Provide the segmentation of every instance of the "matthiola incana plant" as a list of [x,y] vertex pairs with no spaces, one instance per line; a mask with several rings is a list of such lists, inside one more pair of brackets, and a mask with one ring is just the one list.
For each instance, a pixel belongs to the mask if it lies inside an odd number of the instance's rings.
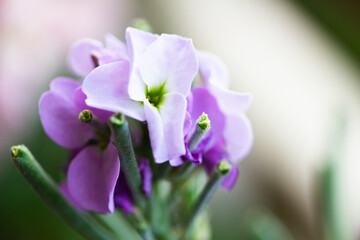
[[15,163],[37,192],[72,226],[88,239],[200,239],[209,238],[208,218],[204,210],[219,184],[226,190],[233,189],[239,174],[237,164],[248,154],[252,146],[253,138],[251,125],[245,113],[251,102],[251,95],[234,92],[228,89],[229,80],[227,70],[223,62],[215,55],[195,49],[191,39],[169,34],[158,35],[130,27],[126,29],[125,43],[110,35],[105,36],[105,44],[93,39],[83,39],[74,44],[69,53],[69,66],[75,75],[74,79],[63,77],[57,78],[51,82],[49,91],[43,94],[39,102],[40,118],[44,129],[50,138],[62,147],[69,149],[70,157],[65,168],[65,179],[59,184],[54,183],[24,146],[15,146],[11,150]]

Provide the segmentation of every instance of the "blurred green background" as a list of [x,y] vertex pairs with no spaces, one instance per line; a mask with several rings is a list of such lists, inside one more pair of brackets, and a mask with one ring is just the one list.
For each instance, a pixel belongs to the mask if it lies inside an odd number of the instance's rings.
[[234,90],[253,93],[254,101],[249,111],[249,117],[253,124],[255,135],[254,151],[240,164],[240,178],[233,192],[218,191],[210,207],[213,239],[307,239],[359,239],[360,227],[359,207],[360,193],[358,170],[360,166],[359,158],[360,128],[360,3],[356,1],[293,0],[289,1],[278,0],[174,1],[134,1],[126,0],[84,1],[35,0],[27,3],[20,0],[0,1],[0,156],[0,239],[82,239],[40,200],[11,163],[9,149],[14,144],[26,144],[43,166],[56,181],[62,181],[61,166],[67,159],[67,152],[49,139],[42,129],[38,115],[37,102],[42,92],[47,90],[51,79],[59,75],[68,75],[66,64],[66,53],[73,42],[82,37],[91,37],[102,40],[105,33],[111,32],[123,40],[124,31],[134,17],[146,17],[156,32],[176,33],[193,39],[196,47],[218,54],[228,65]]

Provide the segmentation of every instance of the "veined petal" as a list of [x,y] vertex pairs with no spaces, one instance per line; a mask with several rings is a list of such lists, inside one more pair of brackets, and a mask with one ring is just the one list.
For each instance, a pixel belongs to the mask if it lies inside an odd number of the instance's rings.
[[92,39],[87,38],[78,41],[72,46],[68,55],[68,64],[70,69],[76,74],[83,77],[87,75],[90,71],[96,67],[92,58],[92,53],[96,56],[98,56],[100,51],[103,49],[103,44],[99,41]]
[[[192,99],[192,105],[190,115],[191,113],[192,120],[194,124],[198,117],[202,115],[202,113],[206,113],[209,118],[211,123],[211,127],[207,135],[211,135],[206,144],[203,150],[206,151],[212,147],[218,140],[223,134],[225,127],[226,121],[225,116],[218,104],[215,98],[206,88],[202,87],[197,87],[192,89],[191,93]],[[192,131],[194,131],[196,126],[194,125]]]
[[220,88],[228,88],[229,82],[229,74],[227,69],[224,63],[220,58],[213,54],[208,52],[202,51],[197,51],[197,55],[199,60],[199,71],[202,78],[205,84],[205,85],[212,84]]
[[68,170],[68,186],[69,192],[76,202],[83,208],[101,213],[113,213],[115,208],[114,203],[114,190],[119,175],[120,167],[120,163],[118,158],[116,149],[113,145],[109,144],[106,150],[102,154],[98,146],[90,146],[83,149],[72,161]]
[[65,78],[57,78],[51,84],[50,91],[43,94],[39,102],[39,111],[42,124],[45,131],[51,139],[60,145],[67,148],[73,149],[82,147],[88,140],[92,138],[94,133],[90,126],[78,120],[78,115],[80,111],[75,105],[73,100],[75,91],[79,85],[76,81]]
[[130,99],[127,90],[128,86],[129,68],[129,63],[125,61],[121,61],[103,65],[96,68],[85,78],[82,88],[87,97],[86,104],[93,107],[114,112],[120,112],[127,116],[142,121],[146,120],[143,108],[140,103]]
[[253,133],[252,128],[250,122],[247,117],[243,114],[239,115],[240,114],[226,114],[226,127],[224,133],[224,137],[226,145],[226,151],[228,154],[229,160],[235,163],[238,162],[248,155],[253,143]]
[[145,99],[145,85],[142,79],[141,79],[138,67],[140,58],[141,58],[147,47],[159,37],[157,34],[153,34],[130,27],[126,29],[126,42],[128,49],[128,54],[130,62],[131,73],[130,74],[129,91],[129,95],[133,100],[142,101]]
[[151,105],[147,99],[144,102],[145,113],[148,125],[152,149],[156,164],[157,163],[162,163],[171,159],[173,159],[181,155],[185,154],[184,138],[183,129],[185,117],[186,101],[182,95],[174,93],[164,94],[164,101],[158,109]]
[[147,48],[141,59],[139,66],[140,73],[143,81],[147,84],[149,89],[157,88],[165,83],[165,90],[168,92],[172,92],[181,94],[186,97],[189,94],[192,82],[198,70],[198,62],[195,50],[191,40],[174,35],[163,34]]

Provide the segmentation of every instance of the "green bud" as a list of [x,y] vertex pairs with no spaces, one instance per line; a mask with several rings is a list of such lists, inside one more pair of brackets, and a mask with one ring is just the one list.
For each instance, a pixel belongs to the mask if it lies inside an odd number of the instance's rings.
[[137,29],[148,32],[153,32],[153,30],[151,26],[147,20],[143,18],[135,18],[132,22],[132,26]]
[[93,117],[92,112],[89,110],[84,110],[81,112],[80,113],[78,117],[79,120],[85,123],[90,123],[92,121]]
[[196,121],[199,131],[200,129],[200,132],[204,134],[205,133],[209,131],[211,127],[211,124],[210,119],[209,119],[207,114],[205,113],[204,113],[197,119],[197,123]]
[[231,169],[232,167],[228,161],[224,159],[220,161],[217,166],[217,170],[218,170],[220,174],[224,175],[228,173]]

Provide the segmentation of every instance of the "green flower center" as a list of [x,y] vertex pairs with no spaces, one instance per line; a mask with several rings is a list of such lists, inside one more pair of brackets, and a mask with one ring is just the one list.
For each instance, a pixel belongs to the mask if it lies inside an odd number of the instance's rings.
[[163,84],[157,87],[152,87],[150,90],[147,85],[145,91],[146,97],[149,101],[154,107],[159,108],[164,99],[164,96],[167,92],[165,88],[165,81]]

